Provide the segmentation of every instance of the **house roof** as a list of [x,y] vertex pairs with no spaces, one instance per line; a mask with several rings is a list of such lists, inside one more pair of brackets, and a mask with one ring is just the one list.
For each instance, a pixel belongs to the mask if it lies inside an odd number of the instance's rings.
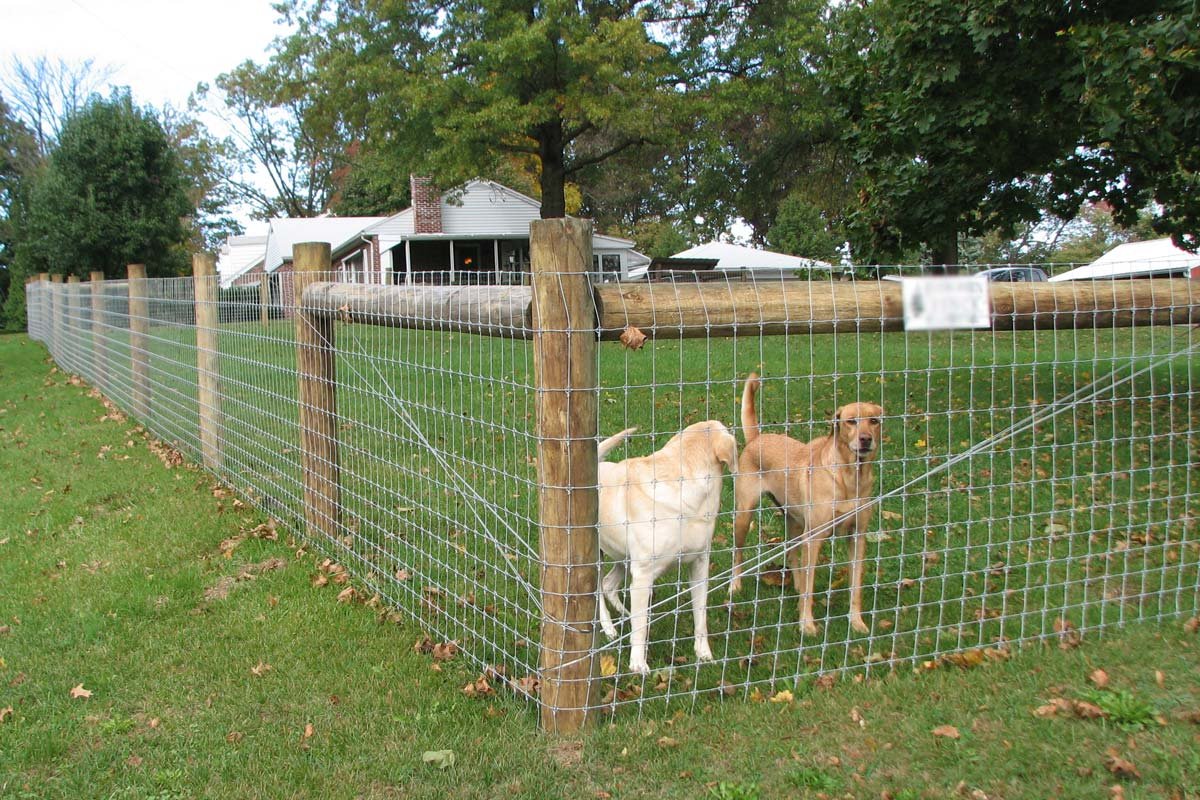
[[1169,237],[1147,241],[1132,242],[1116,246],[1091,263],[1051,277],[1048,281],[1058,281],[1136,277],[1162,276],[1178,274],[1187,274],[1190,269],[1200,266],[1200,255],[1177,248]]
[[709,243],[696,246],[675,254],[672,258],[686,258],[717,259],[717,270],[786,271],[801,269],[832,269],[832,265],[827,262],[793,256],[725,242],[714,241]]
[[226,287],[232,284],[234,280],[263,262],[267,239],[265,235],[229,236],[221,246],[217,260],[217,268],[220,284]]
[[346,243],[364,233],[367,229],[386,218],[382,217],[318,217],[314,218],[278,218],[270,220],[264,266],[266,272],[273,272],[286,262],[292,260],[292,251],[295,244],[309,242],[328,242],[332,249],[338,249]]

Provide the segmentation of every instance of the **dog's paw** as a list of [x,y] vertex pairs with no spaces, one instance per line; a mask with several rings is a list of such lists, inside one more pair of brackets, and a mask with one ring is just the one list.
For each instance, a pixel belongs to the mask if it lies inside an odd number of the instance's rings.
[[729,597],[732,598],[741,591],[741,581],[740,577],[730,582],[729,587]]
[[606,624],[602,621],[601,626],[604,633],[609,640],[615,640],[618,636],[618,632],[614,625],[610,622]]
[[859,618],[852,619],[850,624],[853,630],[861,634],[868,634],[870,631],[869,627],[860,616]]
[[707,642],[702,645],[697,645],[695,648],[695,654],[697,662],[711,662],[715,659]]
[[801,629],[805,635],[814,636],[819,635],[819,628],[815,622],[811,620],[802,620],[800,624]]
[[630,673],[638,675],[649,675],[650,669],[646,662],[632,662],[631,660],[629,667]]

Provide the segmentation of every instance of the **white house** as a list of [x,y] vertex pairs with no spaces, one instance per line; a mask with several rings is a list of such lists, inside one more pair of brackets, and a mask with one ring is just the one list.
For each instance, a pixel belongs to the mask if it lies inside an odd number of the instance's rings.
[[[540,218],[540,203],[499,183],[476,179],[457,189],[438,194],[424,180],[414,177],[412,181],[413,206],[389,217],[331,217],[271,220],[261,261],[223,274],[223,284],[258,284],[263,274],[274,275],[291,271],[292,247],[298,242],[324,241],[331,245],[332,266],[344,281],[361,283],[486,284],[525,282],[529,268],[529,223]],[[649,258],[633,250],[633,241],[597,234],[593,238],[593,268],[597,280],[620,280],[649,263]],[[286,290],[276,295],[287,304]]]
[[267,235],[243,235],[241,236],[230,236],[221,247],[217,257],[217,269],[221,286],[228,287],[237,277],[263,264],[267,239]]
[[1200,278],[1200,255],[1177,248],[1169,237],[1147,241],[1132,242],[1116,246],[1091,263],[1051,277],[1048,281],[1184,276]]

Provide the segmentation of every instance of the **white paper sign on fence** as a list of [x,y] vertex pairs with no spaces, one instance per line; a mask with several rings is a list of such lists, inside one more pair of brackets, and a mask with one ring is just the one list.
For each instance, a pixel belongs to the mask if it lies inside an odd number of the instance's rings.
[[991,324],[989,281],[985,275],[957,276],[906,278],[901,280],[905,330],[943,330],[977,328],[989,328]]

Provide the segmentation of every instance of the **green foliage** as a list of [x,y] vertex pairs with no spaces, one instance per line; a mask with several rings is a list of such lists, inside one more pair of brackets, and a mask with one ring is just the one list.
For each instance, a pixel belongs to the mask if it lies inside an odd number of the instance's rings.
[[33,178],[27,216],[18,237],[16,255],[26,274],[44,271],[86,276],[90,270],[102,270],[108,278],[123,277],[128,263],[145,263],[149,276],[179,275],[188,267],[186,218],[192,213],[178,157],[160,123],[150,112],[135,106],[128,94],[115,94],[107,100],[95,98],[64,123],[58,144],[44,169]]
[[856,252],[871,260],[893,258],[906,247],[929,244],[934,262],[956,262],[958,234],[978,235],[1038,221],[1046,210],[1069,221],[1085,201],[1104,199],[1113,206],[1118,223],[1129,226],[1152,198],[1165,207],[1156,227],[1187,239],[1200,227],[1200,195],[1195,191],[1200,151],[1193,135],[1198,118],[1200,14],[1193,3],[1180,0],[1133,10],[1109,5],[1047,7],[990,0],[965,4],[951,0],[884,0],[867,5],[848,4],[835,11],[835,47],[818,72],[843,119],[844,140],[857,165],[857,202],[846,218]]
[[634,5],[506,0],[483,4],[461,2],[354,0],[330,8],[321,2],[297,0],[284,7],[299,31],[280,46],[272,67],[305,77],[308,85],[320,87],[312,113],[373,151],[431,177],[441,187],[482,175],[489,178],[507,160],[529,158],[537,160],[543,217],[562,216],[566,210],[565,184],[572,173],[648,141],[668,129],[675,91],[665,78],[670,61],[667,47],[650,39],[646,21]]
[[819,208],[797,193],[787,197],[780,206],[774,222],[767,234],[767,241],[771,249],[801,257],[831,262],[837,262],[840,241],[831,231]]
[[1124,730],[1140,730],[1154,723],[1158,712],[1152,705],[1126,689],[1090,689],[1081,693],[1081,698],[1094,704],[1106,713],[1106,718]]
[[760,796],[758,785],[752,782],[736,783],[721,781],[709,789],[709,796],[717,800],[757,800]]

